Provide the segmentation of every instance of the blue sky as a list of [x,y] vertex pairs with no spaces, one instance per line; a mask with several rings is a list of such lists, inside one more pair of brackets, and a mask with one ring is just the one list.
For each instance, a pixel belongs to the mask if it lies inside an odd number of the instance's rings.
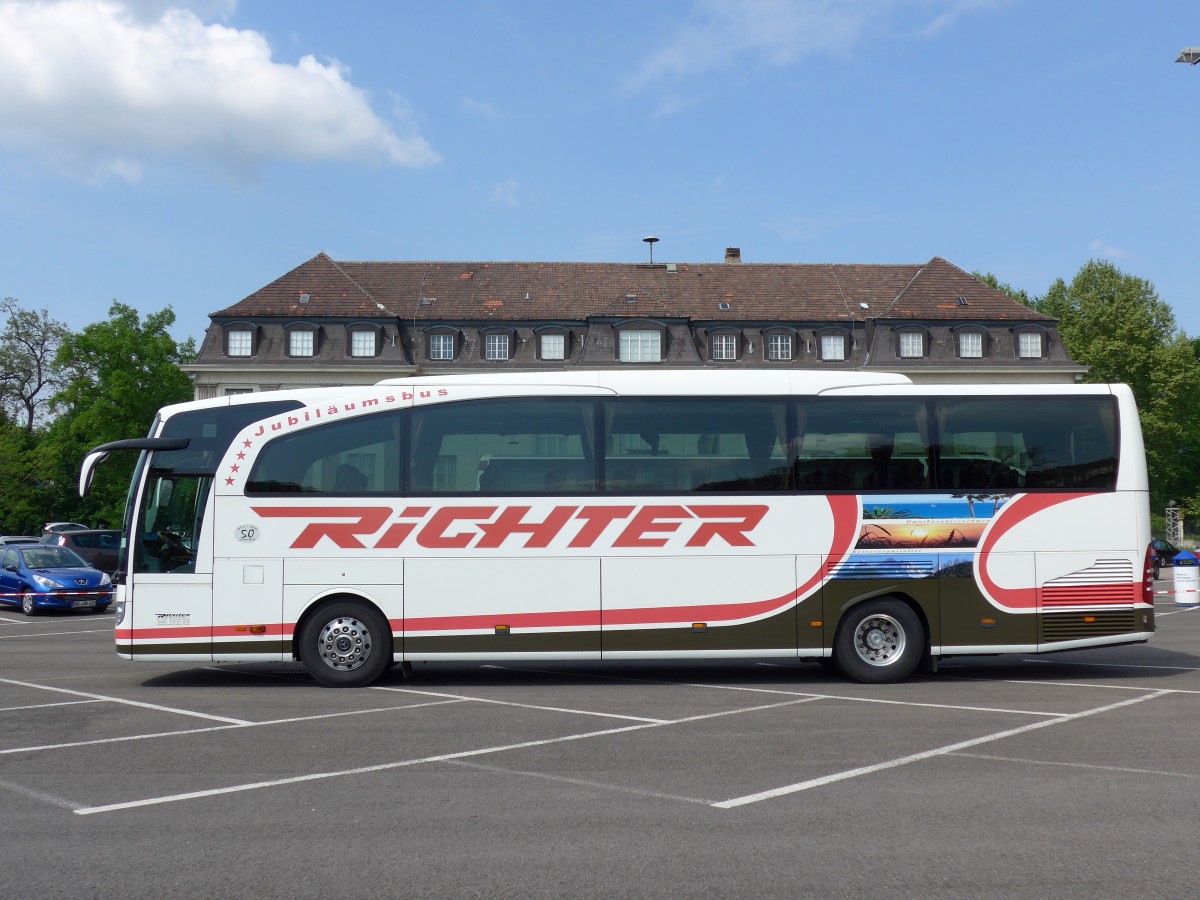
[[716,262],[734,245],[748,262],[918,263],[939,256],[1038,294],[1095,257],[1152,282],[1188,334],[1199,335],[1200,67],[1173,63],[1183,47],[1200,46],[1195,0],[1134,3],[1123,0],[671,0],[593,4],[526,0],[366,3],[119,0],[0,0],[0,293],[78,327],[104,317],[113,298],[148,312],[172,305],[179,337],[201,336],[209,313],[235,302],[319,252],[350,260],[644,261],[646,234],[659,236],[655,261]]

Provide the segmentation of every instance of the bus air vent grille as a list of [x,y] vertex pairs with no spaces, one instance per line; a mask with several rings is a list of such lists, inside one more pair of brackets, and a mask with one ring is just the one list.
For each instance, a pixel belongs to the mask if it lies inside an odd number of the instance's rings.
[[1043,616],[1041,642],[1050,643],[1134,633],[1140,630],[1137,624],[1135,609],[1115,611],[1056,613],[1048,613]]

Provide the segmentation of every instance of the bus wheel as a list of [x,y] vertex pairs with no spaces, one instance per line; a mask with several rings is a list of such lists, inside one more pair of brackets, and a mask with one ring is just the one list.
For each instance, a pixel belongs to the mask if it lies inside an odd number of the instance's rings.
[[355,601],[338,601],[321,608],[306,621],[299,635],[301,660],[312,677],[326,686],[341,687],[367,686],[377,680],[392,663],[392,633],[387,621],[371,607]]
[[883,683],[899,681],[909,676],[920,662],[924,647],[924,634],[919,618],[905,603],[893,598],[880,598],[862,603],[849,611],[838,628],[834,649],[839,669],[848,677],[863,683]]

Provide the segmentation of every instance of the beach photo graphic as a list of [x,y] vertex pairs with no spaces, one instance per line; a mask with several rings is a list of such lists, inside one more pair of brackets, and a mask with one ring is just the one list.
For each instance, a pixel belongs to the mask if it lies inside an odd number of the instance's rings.
[[944,494],[915,498],[911,495],[889,495],[873,497],[864,504],[859,536],[855,546],[855,550],[899,550],[968,549],[976,547],[989,522],[1010,498],[1010,494],[982,494]]

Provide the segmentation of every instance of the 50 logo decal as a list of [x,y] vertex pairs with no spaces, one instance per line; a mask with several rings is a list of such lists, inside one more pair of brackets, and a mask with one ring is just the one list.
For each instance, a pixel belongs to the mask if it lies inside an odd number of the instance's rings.
[[250,508],[263,519],[301,519],[304,525],[289,546],[293,549],[312,549],[324,542],[343,549],[398,549],[402,547],[450,549],[547,548],[585,549],[594,547],[623,549],[656,548],[756,547],[751,535],[769,511],[766,505],[749,504],[663,505],[608,505],[554,506],[541,518],[531,517],[532,506],[477,506],[443,507],[409,506],[399,510],[389,506],[301,507],[254,506]]

